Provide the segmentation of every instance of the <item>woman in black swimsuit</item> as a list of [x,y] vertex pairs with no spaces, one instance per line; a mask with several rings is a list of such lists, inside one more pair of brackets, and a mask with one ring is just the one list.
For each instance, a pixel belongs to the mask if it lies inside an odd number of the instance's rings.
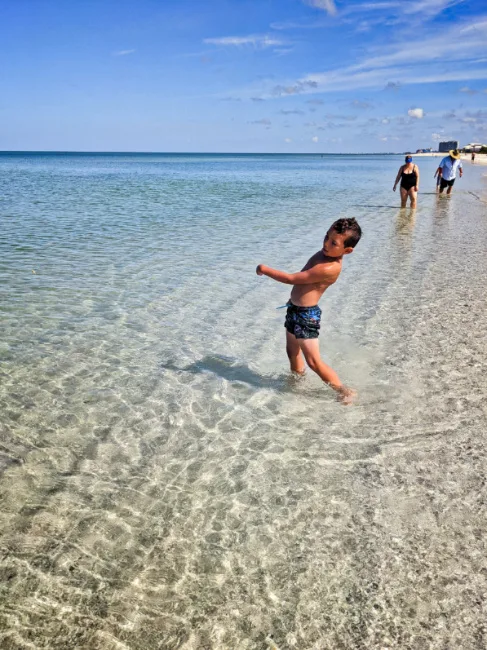
[[397,185],[400,179],[401,206],[402,208],[406,207],[408,195],[410,198],[410,204],[411,208],[416,208],[417,200],[417,195],[419,184],[419,169],[412,161],[412,157],[408,155],[405,159],[405,164],[400,167],[393,187],[393,191],[396,191]]

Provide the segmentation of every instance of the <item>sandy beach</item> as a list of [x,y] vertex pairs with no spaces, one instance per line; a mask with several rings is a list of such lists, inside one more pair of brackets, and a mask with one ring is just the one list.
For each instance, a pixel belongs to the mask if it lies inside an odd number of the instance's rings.
[[[445,152],[427,152],[425,153],[416,153],[412,154],[414,158],[423,157],[437,157],[441,158],[447,155]],[[473,164],[487,165],[487,154],[476,154],[475,161]],[[471,162],[471,154],[470,153],[466,154],[461,154],[461,161]]]
[[475,157],[475,161],[472,163],[471,159],[471,154],[462,154],[461,158],[463,162],[464,161],[474,164],[483,165],[487,165],[487,154],[476,154]]

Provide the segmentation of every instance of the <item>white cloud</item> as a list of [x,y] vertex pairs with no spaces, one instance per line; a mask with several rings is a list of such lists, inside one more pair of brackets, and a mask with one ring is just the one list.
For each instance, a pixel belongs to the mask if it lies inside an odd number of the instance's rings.
[[432,133],[432,139],[434,142],[438,142],[444,139],[444,137],[442,134],[438,133]]
[[387,118],[383,118],[381,121],[382,124],[389,124],[390,120]]
[[421,108],[414,108],[408,110],[408,116],[412,118],[421,119],[424,117],[424,110]]
[[132,54],[136,52],[136,50],[134,49],[129,49],[125,50],[122,50],[114,52],[113,51],[113,56],[124,56]]
[[311,138],[312,142],[317,143],[319,140],[318,136],[314,136]]
[[306,4],[312,7],[324,10],[331,15],[336,15],[337,11],[334,0],[304,0]]
[[206,44],[209,44],[227,46],[241,46],[250,45],[257,48],[262,48],[285,45],[284,42],[268,35],[247,35],[249,36],[234,37],[232,36],[216,38],[207,38],[202,41]]
[[292,139],[290,138],[285,138],[284,142],[285,141],[287,143],[292,143]]

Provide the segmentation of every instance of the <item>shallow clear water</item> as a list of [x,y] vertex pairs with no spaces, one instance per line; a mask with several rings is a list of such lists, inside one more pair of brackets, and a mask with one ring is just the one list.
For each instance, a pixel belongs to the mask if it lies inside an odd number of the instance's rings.
[[[487,648],[485,617],[487,578],[485,463],[487,459],[486,375],[487,169],[468,165],[451,198],[434,195],[435,158],[417,159],[423,176],[418,211],[400,210],[392,186],[401,157],[367,156],[4,155],[0,155],[0,553],[0,647],[10,649],[261,649],[271,633],[279,649]],[[365,234],[338,281],[324,296],[321,347],[324,357],[359,394],[358,404],[345,409],[315,375],[296,382],[288,377],[282,321],[289,288],[254,274],[259,262],[294,272],[319,248],[327,226],[339,216],[357,216]]]

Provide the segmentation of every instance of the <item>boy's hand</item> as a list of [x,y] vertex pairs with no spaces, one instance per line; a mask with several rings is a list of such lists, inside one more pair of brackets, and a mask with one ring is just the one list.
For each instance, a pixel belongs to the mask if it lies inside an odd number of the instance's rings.
[[262,264],[259,264],[256,269],[256,274],[260,276],[264,275],[262,271]]

